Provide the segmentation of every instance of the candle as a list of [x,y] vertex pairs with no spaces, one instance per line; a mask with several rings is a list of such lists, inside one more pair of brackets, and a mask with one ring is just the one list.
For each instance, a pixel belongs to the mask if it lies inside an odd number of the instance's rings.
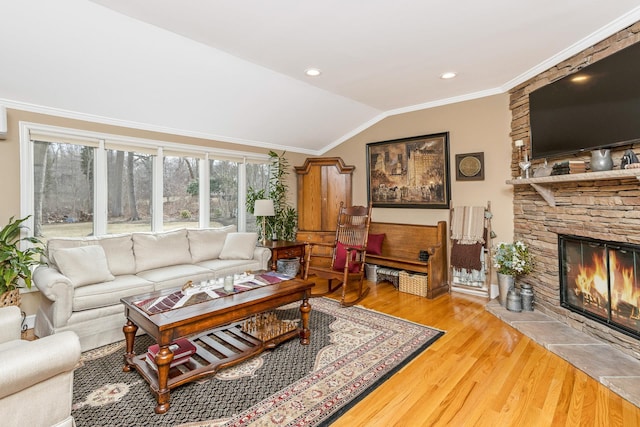
[[233,292],[234,290],[234,280],[233,276],[226,276],[224,280],[224,288],[223,288],[225,292]]
[[515,146],[518,147],[522,147],[524,144],[523,140],[520,139],[515,141]]

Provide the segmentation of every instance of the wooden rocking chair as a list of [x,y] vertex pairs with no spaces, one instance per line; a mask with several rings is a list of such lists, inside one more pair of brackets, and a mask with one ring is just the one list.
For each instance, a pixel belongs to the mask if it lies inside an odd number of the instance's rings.
[[[329,294],[342,287],[341,305],[346,306],[354,305],[363,299],[369,292],[369,286],[363,288],[364,280],[364,265],[369,227],[371,220],[371,207],[359,206],[345,207],[341,201],[339,210],[335,240],[331,243],[306,243],[304,277],[305,281],[311,273],[320,278],[326,279],[328,283],[328,291],[322,294],[317,294],[313,296],[320,296]],[[349,301],[345,301],[347,286],[351,282],[357,282],[358,290],[356,298]],[[338,281],[334,287],[333,280]]]

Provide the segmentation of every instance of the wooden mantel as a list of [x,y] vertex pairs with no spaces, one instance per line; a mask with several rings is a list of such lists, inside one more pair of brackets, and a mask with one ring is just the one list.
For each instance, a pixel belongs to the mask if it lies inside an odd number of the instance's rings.
[[542,196],[549,206],[556,206],[555,195],[549,185],[567,182],[596,181],[614,180],[634,177],[640,181],[640,169],[626,169],[622,170],[618,170],[572,174],[558,175],[542,177],[526,178],[519,178],[508,180],[505,183],[512,185],[530,185]]

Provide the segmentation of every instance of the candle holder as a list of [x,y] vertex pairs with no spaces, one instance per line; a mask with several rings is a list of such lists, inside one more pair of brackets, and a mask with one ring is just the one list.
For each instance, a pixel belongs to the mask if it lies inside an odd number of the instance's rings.
[[519,166],[522,171],[521,176],[523,177],[522,178],[526,179],[530,178],[530,171],[531,163],[528,157],[528,153],[525,153],[523,157],[523,161],[519,161]]
[[524,140],[515,140],[515,145],[519,150],[523,160],[519,162],[519,166],[521,170],[521,174],[520,178],[524,178],[526,179],[530,177],[530,169],[531,165],[526,148],[522,154],[522,148],[524,145]]

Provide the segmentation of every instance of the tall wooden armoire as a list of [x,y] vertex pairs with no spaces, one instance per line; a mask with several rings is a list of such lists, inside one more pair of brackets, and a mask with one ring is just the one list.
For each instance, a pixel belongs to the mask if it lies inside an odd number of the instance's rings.
[[296,166],[297,181],[298,241],[319,242],[333,243],[334,239],[340,202],[344,202],[349,207],[352,202],[352,176],[355,166],[346,166],[340,157],[327,157],[325,158],[307,158],[302,166]]

